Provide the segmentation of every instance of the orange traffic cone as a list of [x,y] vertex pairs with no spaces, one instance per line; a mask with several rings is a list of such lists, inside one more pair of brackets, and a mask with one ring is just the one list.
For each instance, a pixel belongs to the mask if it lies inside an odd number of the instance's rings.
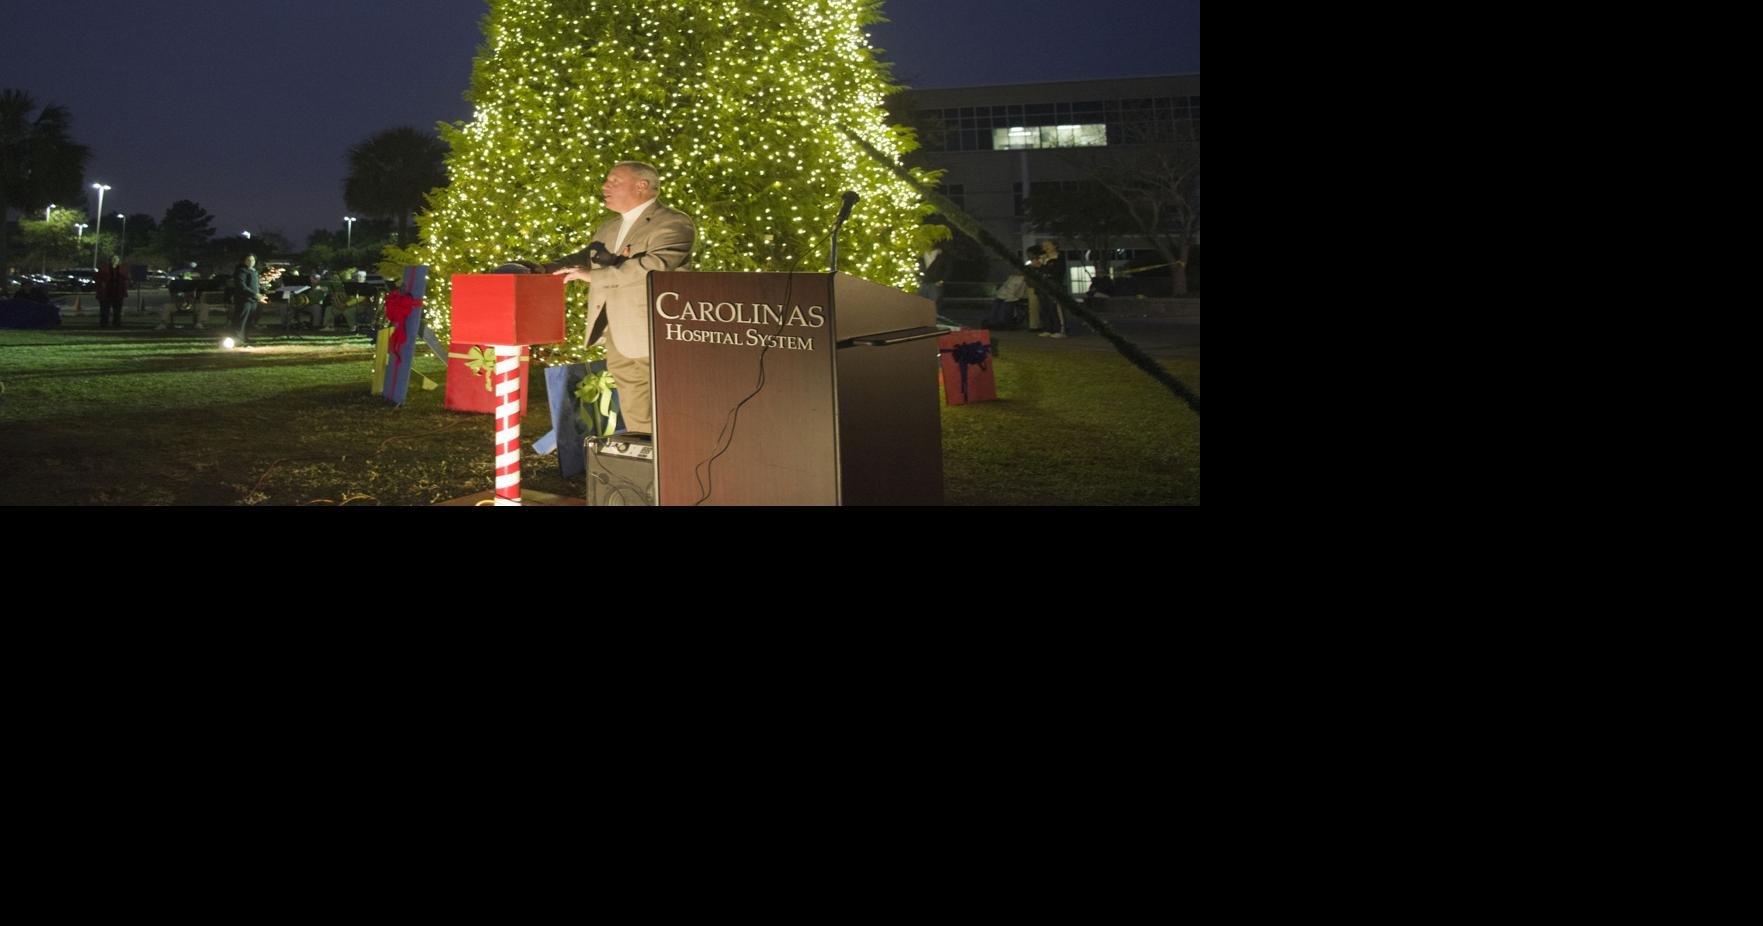
[[76,293],[76,300],[73,309],[73,315],[78,316],[82,315],[81,299],[80,295]]

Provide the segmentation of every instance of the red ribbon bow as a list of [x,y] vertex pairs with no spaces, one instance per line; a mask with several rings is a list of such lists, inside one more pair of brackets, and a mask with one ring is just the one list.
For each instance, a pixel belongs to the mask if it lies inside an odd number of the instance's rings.
[[404,292],[395,290],[388,293],[384,300],[387,316],[394,326],[389,347],[390,368],[394,371],[401,359],[400,352],[405,342],[407,323],[417,308],[423,304],[421,300],[413,297]]

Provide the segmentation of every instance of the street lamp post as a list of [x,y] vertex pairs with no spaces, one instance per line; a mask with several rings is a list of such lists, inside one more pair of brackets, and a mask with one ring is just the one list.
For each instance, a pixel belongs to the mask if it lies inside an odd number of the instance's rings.
[[[52,203],[45,208],[45,224],[51,220],[51,214],[56,205]],[[40,269],[46,275],[46,261],[47,249],[45,249]]]
[[122,221],[122,236],[119,245],[119,256],[126,258],[126,223],[127,215],[123,213],[118,213],[116,217]]
[[80,242],[83,238],[83,228],[88,227],[87,223],[76,223],[74,227],[76,228],[76,260]]
[[352,230],[353,222],[358,220],[356,217],[345,216],[343,220],[347,223],[347,232],[346,247],[352,250]]
[[101,231],[102,215],[104,193],[112,187],[101,183],[95,183],[91,186],[98,191],[98,207],[96,224],[94,230],[95,237],[94,246],[93,267],[97,269],[98,263],[99,235]]

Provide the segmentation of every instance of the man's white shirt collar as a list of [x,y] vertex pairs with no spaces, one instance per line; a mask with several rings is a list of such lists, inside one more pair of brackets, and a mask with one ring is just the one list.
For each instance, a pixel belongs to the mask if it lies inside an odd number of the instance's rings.
[[636,220],[651,206],[655,203],[656,199],[652,198],[635,207],[628,212],[622,213],[622,222],[618,237],[612,249],[614,254],[621,252],[625,241]]

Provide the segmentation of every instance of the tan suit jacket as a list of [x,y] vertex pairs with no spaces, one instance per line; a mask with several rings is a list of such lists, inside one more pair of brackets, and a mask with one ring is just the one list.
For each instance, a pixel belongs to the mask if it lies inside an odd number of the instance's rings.
[[547,273],[571,266],[591,272],[589,335],[590,345],[604,319],[620,352],[635,359],[649,357],[649,309],[647,297],[647,279],[649,271],[689,269],[696,228],[692,217],[656,201],[638,219],[624,242],[631,255],[627,258],[614,258],[611,266],[590,262],[589,255],[597,241],[610,252],[619,234],[623,216],[616,216],[597,229],[588,248],[544,266]]

